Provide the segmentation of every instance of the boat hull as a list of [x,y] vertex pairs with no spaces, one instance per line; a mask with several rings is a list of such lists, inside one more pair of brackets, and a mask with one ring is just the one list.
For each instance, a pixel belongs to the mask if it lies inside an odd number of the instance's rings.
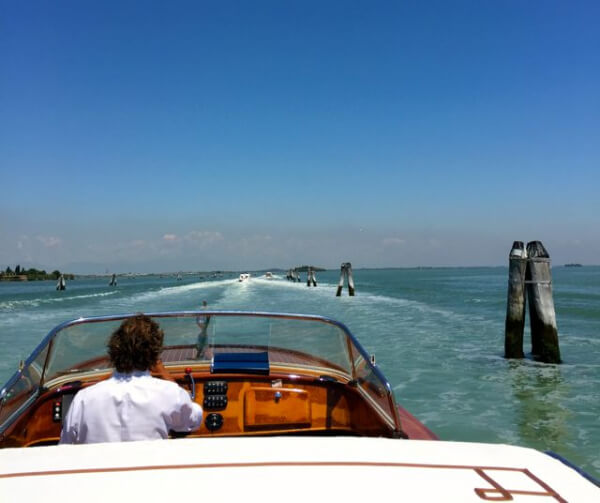
[[0,493],[6,502],[21,502],[32,486],[49,503],[71,501],[112,501],[118,490],[118,500],[145,501],[162,501],[189,497],[192,490],[202,494],[202,498],[232,501],[305,501],[312,498],[321,501],[373,501],[379,498],[388,499],[393,491],[401,500],[422,502],[439,501],[473,502],[490,501],[600,501],[600,489],[561,462],[535,450],[505,445],[446,442],[411,441],[375,438],[334,437],[328,438],[271,437],[256,439],[222,438],[154,441],[64,446],[24,449],[5,449],[0,451]]

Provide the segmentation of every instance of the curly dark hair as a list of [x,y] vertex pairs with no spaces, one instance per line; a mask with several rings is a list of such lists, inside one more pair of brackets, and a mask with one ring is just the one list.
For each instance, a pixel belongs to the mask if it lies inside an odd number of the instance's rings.
[[129,373],[135,370],[146,371],[157,363],[162,348],[164,333],[157,323],[148,316],[142,314],[138,314],[125,320],[111,336],[108,343],[108,352],[111,362],[119,373]]

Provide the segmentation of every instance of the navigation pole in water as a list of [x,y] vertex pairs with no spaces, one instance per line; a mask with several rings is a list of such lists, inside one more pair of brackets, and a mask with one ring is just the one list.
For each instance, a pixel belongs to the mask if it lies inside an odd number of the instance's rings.
[[550,263],[550,256],[540,241],[532,241],[527,244],[528,265],[526,275],[526,281],[529,305],[529,310],[532,344],[532,353],[545,363],[561,363],[555,311],[553,299]]
[[56,290],[61,290],[59,291],[66,290],[66,282],[63,275],[61,274],[59,278],[56,286]]
[[523,334],[526,302],[525,291],[528,299],[532,346],[531,351],[535,358],[545,363],[561,363],[555,311],[553,299],[549,254],[540,241],[529,242],[525,250],[522,242],[515,241],[509,256],[509,279],[506,322],[505,327],[505,358],[523,358]]
[[336,294],[336,296],[341,296],[342,291],[346,277],[348,280],[348,288],[350,296],[354,296],[355,291],[354,286],[353,276],[351,263],[347,262],[348,263],[342,263],[341,267],[340,278]]
[[508,289],[507,310],[505,326],[505,358],[523,358],[523,336],[525,317],[525,279],[527,263],[527,254],[523,242],[519,241],[515,241],[509,255],[509,270]]
[[311,267],[309,267],[307,271],[307,286],[310,287],[311,285],[315,287],[317,286],[316,279],[316,275],[315,270]]

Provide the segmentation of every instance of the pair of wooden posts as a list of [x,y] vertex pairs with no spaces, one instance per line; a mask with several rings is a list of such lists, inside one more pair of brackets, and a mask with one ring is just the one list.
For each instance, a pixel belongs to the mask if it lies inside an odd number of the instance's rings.
[[505,358],[523,358],[523,333],[525,320],[526,292],[529,302],[529,311],[532,346],[532,354],[541,361],[547,363],[561,363],[555,312],[553,298],[549,254],[540,241],[533,241],[528,243],[525,250],[523,242],[515,241],[509,255],[509,278],[506,323],[505,328]]
[[336,294],[336,296],[341,296],[342,291],[344,284],[345,280],[347,278],[349,295],[354,297],[355,290],[351,262],[341,264],[341,269],[340,278]]
[[314,270],[313,269],[309,267],[307,273],[307,286],[310,287],[311,285],[315,287],[317,286],[316,278],[316,274]]
[[299,272],[295,269],[289,269],[287,274],[286,277],[289,281],[298,282],[300,282],[300,277]]

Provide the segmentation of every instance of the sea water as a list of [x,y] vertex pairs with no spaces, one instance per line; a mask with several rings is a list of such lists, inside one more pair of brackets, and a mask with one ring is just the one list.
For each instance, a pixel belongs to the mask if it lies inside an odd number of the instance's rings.
[[[553,288],[563,365],[545,365],[531,360],[507,360],[503,358],[508,268],[467,268],[355,270],[356,295],[350,298],[345,288],[342,298],[335,296],[340,271],[318,272],[318,286],[309,288],[303,283],[291,283],[281,275],[272,280],[256,277],[241,284],[233,273],[216,279],[185,275],[180,282],[173,276],[158,276],[119,278],[118,287],[108,287],[108,278],[70,280],[65,291],[55,291],[55,282],[0,283],[0,385],[4,383],[52,327],[65,320],[94,315],[199,309],[205,299],[210,309],[272,311],[323,315],[344,322],[374,358],[390,382],[398,401],[444,440],[473,441],[514,444],[557,452],[597,477],[600,473],[600,267],[553,268]],[[530,349],[529,329],[525,330],[525,352]]]

